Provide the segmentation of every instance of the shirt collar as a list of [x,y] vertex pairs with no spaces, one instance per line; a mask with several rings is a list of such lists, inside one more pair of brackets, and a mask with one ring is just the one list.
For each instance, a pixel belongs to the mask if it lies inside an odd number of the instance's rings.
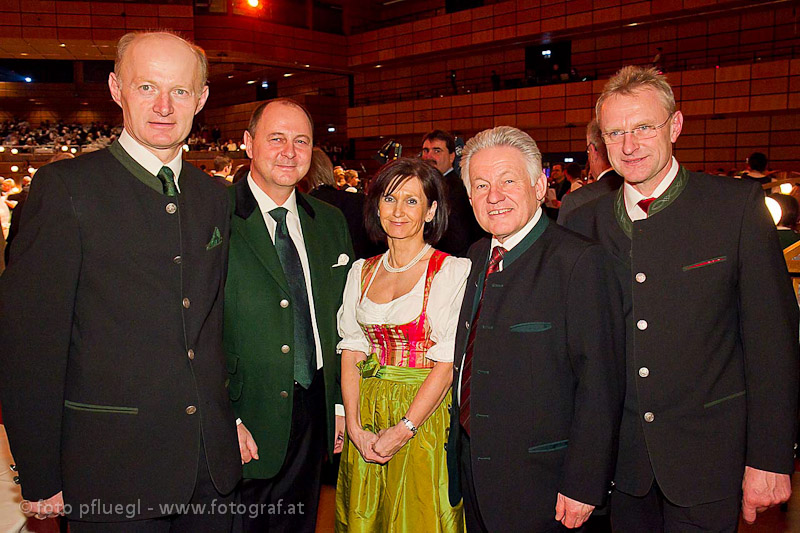
[[266,193],[256,184],[252,177],[251,173],[248,173],[247,180],[249,186],[258,204],[260,211],[264,214],[268,214],[269,212],[277,207],[283,207],[285,208],[296,217],[299,217],[298,213],[296,193],[296,189],[295,188],[282,206],[280,206]]
[[511,250],[523,240],[537,223],[541,217],[542,211],[541,207],[538,207],[536,212],[530,221],[521,229],[518,232],[506,239],[504,243],[500,243],[493,235],[491,242],[490,250],[493,250],[497,246],[501,246],[507,251]]
[[678,163],[673,155],[670,169],[665,177],[650,196],[644,196],[625,181],[624,186],[624,196],[625,206],[629,216],[633,220],[641,219],[646,217],[646,213],[637,205],[639,201],[646,198],[657,198],[667,190],[674,180],[680,168]]
[[181,150],[172,160],[165,164],[160,161],[155,155],[137,141],[124,129],[123,130],[118,140],[123,149],[140,165],[155,177],[163,166],[168,166],[173,172],[176,185],[182,169],[182,157]]
[[601,178],[613,170],[613,167],[609,167],[598,175],[595,179],[595,181],[600,181]]

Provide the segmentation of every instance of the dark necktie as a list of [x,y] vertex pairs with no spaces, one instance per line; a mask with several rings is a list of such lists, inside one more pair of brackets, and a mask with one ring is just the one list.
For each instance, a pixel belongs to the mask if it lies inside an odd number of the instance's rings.
[[461,378],[460,399],[460,416],[459,421],[469,436],[470,433],[470,402],[473,347],[479,318],[485,289],[489,275],[499,270],[499,266],[507,250],[499,245],[493,248],[481,290],[481,295],[469,332]]
[[177,196],[177,190],[174,179],[174,173],[170,168],[166,166],[162,166],[157,175],[157,178],[161,181],[163,189],[163,194],[169,197]]
[[278,207],[268,212],[277,224],[275,232],[275,248],[284,272],[289,288],[293,307],[294,329],[294,378],[296,382],[306,389],[310,386],[316,369],[316,354],[308,296],[303,269],[298,252],[289,234],[286,222],[287,209],[283,207]]
[[646,215],[649,215],[649,211],[650,205],[657,199],[655,198],[647,198],[640,200],[637,205],[644,211]]

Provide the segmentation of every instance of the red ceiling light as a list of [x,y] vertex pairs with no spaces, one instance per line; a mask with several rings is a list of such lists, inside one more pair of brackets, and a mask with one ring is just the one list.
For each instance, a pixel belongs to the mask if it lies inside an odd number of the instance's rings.
[[247,4],[251,7],[256,8],[259,6],[259,0],[247,0]]

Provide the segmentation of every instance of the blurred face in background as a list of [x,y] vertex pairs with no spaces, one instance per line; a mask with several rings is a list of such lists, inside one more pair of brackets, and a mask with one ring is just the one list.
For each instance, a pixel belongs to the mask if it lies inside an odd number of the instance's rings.
[[443,174],[447,172],[452,167],[455,157],[455,153],[450,153],[447,148],[446,142],[439,139],[430,139],[423,142],[422,156],[422,160],[439,170]]

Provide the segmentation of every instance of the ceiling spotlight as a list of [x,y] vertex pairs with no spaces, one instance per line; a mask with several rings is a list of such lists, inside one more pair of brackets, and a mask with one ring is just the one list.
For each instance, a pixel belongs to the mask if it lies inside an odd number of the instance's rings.
[[337,131],[336,130],[335,126],[331,125],[330,124],[327,128],[327,132],[329,133],[333,133]]
[[33,78],[25,76],[24,81],[27,83],[31,83]]
[[376,64],[374,68],[381,68],[382,66],[382,64]]
[[306,68],[310,68],[310,64],[304,64],[305,69]]
[[786,195],[792,194],[791,193],[793,188],[793,184],[789,183],[784,183],[780,185],[780,193]]
[[266,80],[265,80],[261,82],[261,88],[264,89],[269,89],[269,82]]
[[245,83],[250,84],[255,84],[256,82],[256,80],[249,80]]
[[18,154],[18,149],[16,148],[12,148],[11,150],[11,154],[15,154],[14,155]]
[[70,152],[73,154],[77,153],[77,149],[73,147],[73,148],[70,149]]
[[20,53],[21,56],[27,56],[30,54],[26,53],[22,52],[24,53]]
[[246,145],[247,144],[243,143],[239,145],[239,149],[244,151],[245,149],[246,151]]
[[4,146],[0,146],[0,153],[1,153],[5,152],[5,148]]
[[67,46],[66,45],[65,43],[61,43],[59,46],[63,48]]
[[564,162],[567,163],[572,163],[574,162],[574,158],[569,157],[565,157],[567,158],[564,158]]
[[293,76],[295,74],[291,73],[286,73],[282,76],[286,78]]
[[61,145],[61,149],[63,152],[67,152],[69,149],[67,145],[63,145],[62,147]]
[[19,171],[19,167],[16,165],[12,165],[10,168],[11,172],[17,172]]
[[255,8],[259,6],[259,0],[247,0],[248,5],[251,7]]
[[232,79],[234,76],[235,75],[231,74],[227,76],[228,79]]
[[36,170],[34,167],[30,166],[27,170],[29,174],[34,174]]
[[187,152],[191,149],[190,148],[188,144],[184,144],[182,147],[182,149],[186,152]]

